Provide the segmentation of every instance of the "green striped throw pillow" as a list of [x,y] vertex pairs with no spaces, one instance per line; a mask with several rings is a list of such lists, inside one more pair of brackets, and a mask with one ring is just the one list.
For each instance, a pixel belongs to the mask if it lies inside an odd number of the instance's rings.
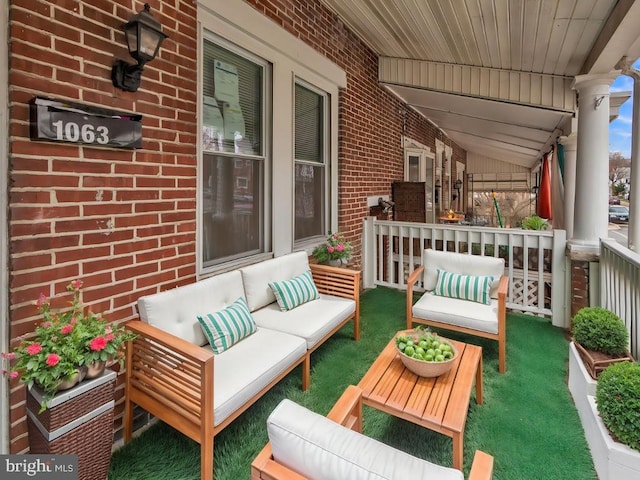
[[244,298],[240,297],[226,308],[216,312],[197,317],[202,329],[210,344],[214,353],[217,354],[221,353],[244,338],[256,332],[257,327]]
[[491,276],[476,276],[459,274],[437,269],[438,276],[436,286],[434,290],[435,295],[472,301],[488,305],[490,302],[490,288],[494,278]]
[[269,285],[275,296],[281,311],[288,311],[302,304],[319,298],[319,293],[313,281],[313,278],[310,269],[309,271],[285,281],[270,282]]

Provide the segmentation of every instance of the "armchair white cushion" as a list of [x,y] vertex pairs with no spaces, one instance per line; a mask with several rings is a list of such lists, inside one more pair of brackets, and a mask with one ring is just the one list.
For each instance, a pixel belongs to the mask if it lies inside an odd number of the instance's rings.
[[430,319],[447,324],[460,326],[489,333],[498,334],[498,300],[491,300],[490,304],[486,305],[466,300],[454,299],[436,295],[431,292],[425,292],[419,300],[413,306],[412,310],[414,318],[419,318]]
[[476,255],[463,254],[452,252],[437,251],[432,249],[425,249],[423,252],[424,282],[423,286],[426,291],[431,291],[435,288],[438,277],[438,269],[460,274],[479,276],[493,276],[494,280],[491,285],[490,296],[497,299],[497,293],[500,277],[504,274],[505,264],[503,259]]
[[410,455],[345,427],[311,411],[285,398],[276,408],[267,420],[267,430],[274,460],[310,480],[331,480],[414,479],[464,480],[463,474],[458,470],[437,465]]
[[[464,480],[462,472],[417,458],[362,434],[362,390],[350,384],[325,418],[289,400],[283,400],[266,420],[269,442],[251,463],[251,480],[386,480],[399,479],[450,480]],[[476,449],[468,480],[492,480],[494,457]]]

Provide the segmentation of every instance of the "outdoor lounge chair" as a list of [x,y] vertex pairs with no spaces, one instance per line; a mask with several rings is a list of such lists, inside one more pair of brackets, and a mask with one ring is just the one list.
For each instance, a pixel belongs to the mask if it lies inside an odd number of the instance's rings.
[[[368,478],[387,479],[411,478],[449,480],[465,480],[462,472],[450,467],[444,467],[410,455],[362,434],[362,392],[357,386],[349,386],[326,417],[317,414],[287,399],[283,400],[273,411],[267,421],[267,428],[270,441],[252,462],[251,480],[303,480],[308,478],[323,479],[364,479]],[[468,480],[491,480],[493,473],[493,457],[481,451],[476,451]]]
[[[504,374],[506,367],[506,300],[508,284],[508,277],[504,274],[505,266],[504,259],[474,255],[425,249],[423,253],[422,265],[409,274],[406,302],[407,328],[412,328],[415,323],[443,329],[457,331],[498,341],[499,371]],[[421,279],[425,292],[414,305],[414,294],[415,284]],[[488,284],[480,277],[492,277]]]

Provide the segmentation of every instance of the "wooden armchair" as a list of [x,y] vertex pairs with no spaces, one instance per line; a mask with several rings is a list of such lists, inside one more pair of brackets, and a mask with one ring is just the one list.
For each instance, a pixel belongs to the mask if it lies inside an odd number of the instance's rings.
[[[506,302],[509,278],[504,275],[504,259],[449,252],[444,252],[427,249],[423,255],[423,264],[411,272],[407,281],[406,311],[407,329],[413,328],[413,324],[422,324],[437,328],[456,331],[498,341],[499,371],[503,374],[506,370]],[[437,282],[438,270],[476,276],[486,275],[495,277],[491,290],[490,304],[486,305],[469,300],[437,296],[432,293]],[[415,286],[421,279],[425,292],[416,303],[414,297]]]

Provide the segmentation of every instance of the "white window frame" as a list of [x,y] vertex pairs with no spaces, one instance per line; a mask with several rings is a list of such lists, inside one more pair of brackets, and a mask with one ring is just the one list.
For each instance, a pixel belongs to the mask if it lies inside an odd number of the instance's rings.
[[[347,87],[346,72],[320,53],[288,32],[246,3],[223,0],[200,0],[197,5],[198,19],[198,37],[201,44],[205,30],[212,32],[218,37],[269,62],[272,66],[272,114],[268,122],[266,142],[270,145],[271,167],[266,173],[272,195],[267,199],[265,225],[271,225],[270,239],[265,238],[265,245],[270,241],[270,250],[262,254],[264,258],[281,255],[303,248],[310,254],[314,244],[294,245],[294,202],[293,92],[295,79],[300,78],[329,94],[330,178],[330,219],[327,230],[336,231],[338,224],[338,109],[339,89]],[[202,226],[197,221],[197,276],[201,277],[214,273],[211,269],[204,271],[202,267]],[[198,131],[202,129],[202,83],[198,75]],[[198,141],[198,169],[202,168],[202,157],[201,146]],[[222,264],[217,271],[227,270],[240,265]],[[202,71],[202,48],[199,48],[198,71]],[[201,197],[202,180],[199,173],[197,199]],[[200,219],[202,206],[198,199],[196,215]],[[242,260],[246,263],[258,261],[257,257]]]
[[441,213],[447,212],[451,207],[452,202],[451,198],[452,190],[451,165],[453,154],[453,149],[440,140],[436,139],[435,141],[436,151],[436,168],[438,172],[437,174],[440,180],[441,188],[439,202]]
[[[272,100],[272,84],[271,80],[272,70],[270,63],[259,56],[219,36],[210,30],[202,27],[200,39],[202,45],[208,41],[247,59],[263,68],[262,99],[263,106],[262,139],[262,154],[258,155],[227,152],[204,152],[202,148],[201,137],[197,136],[198,153],[197,196],[197,239],[197,258],[198,272],[205,276],[253,261],[258,261],[269,256],[272,249],[271,240],[272,236],[271,207],[272,192],[271,187],[272,170],[271,147],[271,138],[269,122],[273,115],[271,110]],[[204,179],[202,173],[205,154],[213,154],[217,156],[235,157],[234,164],[243,163],[246,159],[250,159],[263,162],[263,183],[262,188],[264,195],[262,202],[262,231],[259,232],[262,237],[262,252],[248,252],[243,256],[235,256],[225,262],[218,262],[205,266],[202,257],[202,249],[204,245],[204,238],[202,222],[202,206],[200,201],[202,196]],[[198,81],[199,85],[198,108],[199,113],[198,132],[202,132],[203,87],[202,83],[203,47],[198,59],[200,65]]]
[[404,181],[411,181],[409,174],[409,157],[414,156],[419,157],[418,166],[418,181],[427,183],[427,166],[431,168],[432,176],[430,187],[425,189],[425,207],[426,211],[425,222],[429,223],[433,223],[438,213],[438,203],[435,202],[436,196],[436,180],[439,179],[439,171],[436,165],[436,159],[430,148],[408,137],[403,137],[404,157]]
[[[331,153],[330,133],[331,97],[329,93],[322,90],[311,83],[301,78],[297,77],[294,80],[294,95],[293,104],[295,113],[295,84],[300,85],[323,97],[323,136],[322,140],[323,148],[323,164],[325,171],[324,199],[325,198],[323,226],[324,224],[324,232],[320,235],[299,240],[295,240],[295,196],[294,197],[293,213],[294,231],[294,250],[304,249],[314,246],[326,238],[330,230],[331,221],[332,205],[331,178]],[[295,176],[295,163],[306,164],[318,167],[318,163],[295,159],[295,127],[293,139],[294,143],[293,151],[294,153],[294,168],[293,175]],[[295,194],[295,177],[293,184]]]

